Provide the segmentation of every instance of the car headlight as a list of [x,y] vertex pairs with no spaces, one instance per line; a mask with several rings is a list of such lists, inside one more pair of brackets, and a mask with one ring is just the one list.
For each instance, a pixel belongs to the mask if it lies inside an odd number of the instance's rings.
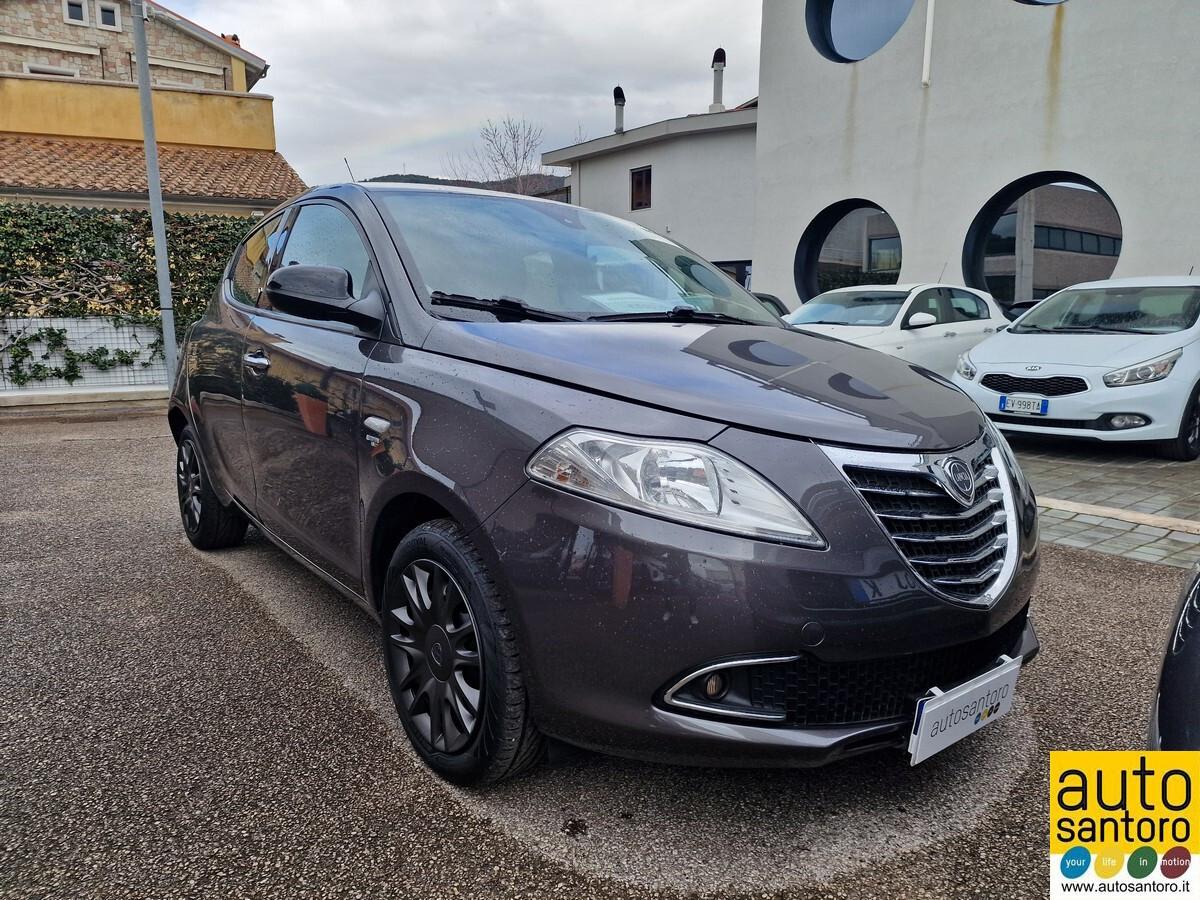
[[1110,387],[1123,386],[1148,383],[1160,380],[1169,375],[1182,354],[1182,348],[1160,357],[1132,366],[1110,372],[1103,377],[1104,383]]
[[972,382],[977,374],[977,369],[973,366],[968,353],[963,353],[958,358],[956,366],[956,372],[964,378]]
[[728,533],[822,549],[826,544],[813,525],[779,491],[742,463],[708,446],[684,442],[643,439],[586,430],[573,430],[552,439],[531,457],[526,470],[532,479],[599,500],[674,521]]

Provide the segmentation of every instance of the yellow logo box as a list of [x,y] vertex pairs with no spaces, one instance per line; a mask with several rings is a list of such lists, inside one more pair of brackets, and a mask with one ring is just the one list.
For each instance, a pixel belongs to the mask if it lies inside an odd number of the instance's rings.
[[1100,848],[1111,855],[1129,853],[1138,848],[1151,846],[1160,854],[1179,845],[1200,853],[1200,752],[1148,751],[1051,751],[1050,760],[1050,852],[1057,855],[1081,844],[1094,852]]

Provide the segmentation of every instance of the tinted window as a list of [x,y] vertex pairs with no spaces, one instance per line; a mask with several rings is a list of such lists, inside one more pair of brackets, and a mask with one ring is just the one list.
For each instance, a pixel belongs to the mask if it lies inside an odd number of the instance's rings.
[[349,273],[351,294],[356,298],[361,298],[368,292],[373,276],[370,257],[354,224],[347,214],[330,205],[316,204],[301,207],[291,229],[291,235],[286,244],[281,262],[282,266],[299,264],[343,268]]
[[262,286],[269,271],[271,261],[285,232],[281,230],[287,215],[279,215],[263,224],[249,235],[240,248],[230,273],[230,288],[235,299],[245,305],[258,305]]
[[986,304],[979,297],[964,291],[955,289],[951,291],[951,311],[955,321],[974,321],[990,317]]
[[904,325],[907,326],[913,315],[920,313],[928,313],[934,316],[938,325],[946,322],[948,318],[944,308],[943,299],[938,289],[931,289],[920,294],[913,302],[905,318]]

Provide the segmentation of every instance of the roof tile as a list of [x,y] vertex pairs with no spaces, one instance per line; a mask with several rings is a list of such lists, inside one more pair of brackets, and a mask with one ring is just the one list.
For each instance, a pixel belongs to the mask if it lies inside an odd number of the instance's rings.
[[[145,195],[147,188],[143,147],[138,143],[100,140],[87,140],[0,133],[0,187],[84,193],[125,193]],[[281,154],[273,151],[159,144],[159,155],[163,194],[167,198],[192,197],[279,202],[304,191],[307,187]]]

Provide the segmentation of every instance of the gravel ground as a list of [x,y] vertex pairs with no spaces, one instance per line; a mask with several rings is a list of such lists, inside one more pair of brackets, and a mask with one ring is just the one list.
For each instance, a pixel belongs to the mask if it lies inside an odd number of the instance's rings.
[[404,894],[415,897],[674,897],[682,894],[874,898],[1044,896],[1047,888],[1047,751],[1052,748],[1133,749],[1140,743],[1167,617],[1185,575],[1178,570],[1047,546],[1034,610],[1044,653],[1021,677],[1021,705],[1012,716],[915,770],[896,754],[862,758],[814,772],[753,772],[655,767],[576,752],[521,780],[486,792],[464,792],[438,783],[411,756],[390,710],[373,623],[253,533],[246,547],[207,556],[191,550],[178,527],[171,481],[173,446],[160,419],[131,419],[120,423],[0,425],[0,598],[6,639],[0,727],[0,895],[15,897],[355,897]]

